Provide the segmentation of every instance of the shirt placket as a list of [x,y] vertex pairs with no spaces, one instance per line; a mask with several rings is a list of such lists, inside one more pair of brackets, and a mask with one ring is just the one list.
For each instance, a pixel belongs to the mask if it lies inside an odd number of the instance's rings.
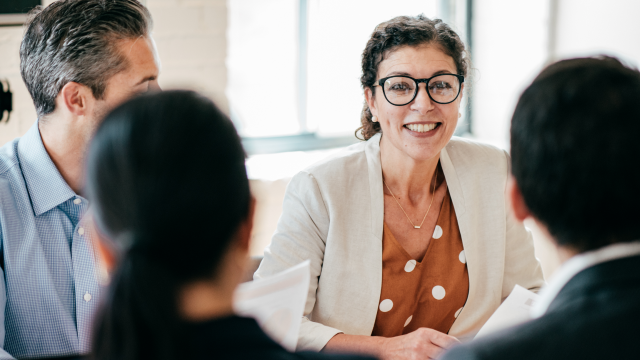
[[[72,259],[74,271],[75,302],[76,304],[76,320],[79,344],[81,353],[86,353],[90,352],[91,325],[98,303],[100,289],[97,280],[97,274],[95,266],[96,262],[96,258],[93,247],[89,221],[86,216],[81,216],[79,222],[75,225],[72,246]],[[79,207],[80,213],[84,215],[88,206],[88,201],[77,195],[73,201],[75,205]]]

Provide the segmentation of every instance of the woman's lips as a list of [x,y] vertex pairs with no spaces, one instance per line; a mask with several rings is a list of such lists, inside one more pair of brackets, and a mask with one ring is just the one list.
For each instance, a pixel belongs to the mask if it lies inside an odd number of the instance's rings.
[[438,130],[441,127],[442,123],[428,123],[426,124],[409,124],[402,126],[408,131],[410,135],[417,137],[429,137],[434,135]]
[[422,133],[428,132],[433,130],[441,124],[439,123],[429,123],[425,124],[408,124],[403,126],[405,127],[411,131],[415,132]]

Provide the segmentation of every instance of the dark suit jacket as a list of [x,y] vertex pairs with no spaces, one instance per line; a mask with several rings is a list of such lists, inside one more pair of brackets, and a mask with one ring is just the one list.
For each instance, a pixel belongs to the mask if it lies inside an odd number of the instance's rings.
[[242,360],[252,360],[257,359],[272,360],[374,360],[373,358],[347,355],[332,355],[308,352],[290,353],[266,335],[254,319],[232,316],[226,318],[213,320],[190,325],[189,334],[192,343],[187,346],[189,353],[189,358],[195,360],[221,360],[225,359]]
[[585,269],[572,278],[563,288],[551,304],[545,315],[529,322],[452,349],[444,355],[443,360],[515,359],[519,360],[534,359],[538,360],[573,359],[640,359],[640,255],[610,261]]

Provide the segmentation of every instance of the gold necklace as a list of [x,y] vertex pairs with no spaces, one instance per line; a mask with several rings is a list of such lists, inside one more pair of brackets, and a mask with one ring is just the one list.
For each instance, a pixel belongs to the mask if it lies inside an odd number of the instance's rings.
[[395,196],[386,183],[383,177],[383,182],[392,196],[403,212],[411,224],[415,229],[420,229],[424,222],[429,212],[435,197],[435,187],[437,180],[438,171],[438,167],[436,167],[436,172],[434,178],[433,191],[432,199],[427,211],[420,225],[416,226],[412,221]]

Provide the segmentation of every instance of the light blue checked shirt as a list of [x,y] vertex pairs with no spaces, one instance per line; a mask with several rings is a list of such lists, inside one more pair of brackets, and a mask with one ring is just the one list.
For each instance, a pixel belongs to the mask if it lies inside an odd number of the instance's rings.
[[87,227],[83,217],[89,205],[87,200],[76,194],[67,184],[45,150],[36,122],[24,136],[11,142],[0,148],[0,259],[0,346],[6,353],[0,352],[0,359],[15,357],[42,357],[89,353],[92,318],[98,304],[100,289],[96,269],[96,259]]

